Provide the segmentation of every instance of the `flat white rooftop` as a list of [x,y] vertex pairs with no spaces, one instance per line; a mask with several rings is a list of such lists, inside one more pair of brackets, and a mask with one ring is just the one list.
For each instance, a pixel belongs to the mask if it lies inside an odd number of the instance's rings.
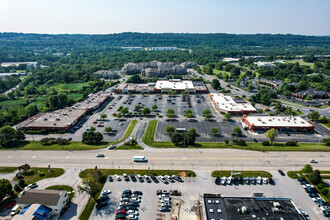
[[296,116],[245,116],[246,120],[252,125],[259,127],[307,127],[314,126],[305,120],[300,117]]
[[237,102],[230,96],[225,96],[224,94],[220,93],[211,93],[210,95],[213,99],[214,103],[219,109],[221,111],[229,112],[248,111],[256,111],[256,110],[250,103],[244,102]]
[[166,89],[181,90],[190,89],[194,89],[194,85],[193,85],[192,81],[184,80],[185,81],[177,80],[159,80],[161,81],[157,81],[155,87],[157,89]]

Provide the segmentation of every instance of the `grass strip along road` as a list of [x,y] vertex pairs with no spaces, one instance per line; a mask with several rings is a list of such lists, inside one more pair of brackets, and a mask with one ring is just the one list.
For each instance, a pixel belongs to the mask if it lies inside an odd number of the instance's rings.
[[118,140],[118,142],[120,142],[128,138],[131,134],[134,128],[137,123],[137,120],[132,120],[127,128],[123,137]]
[[146,144],[152,147],[159,148],[226,148],[246,150],[263,151],[330,151],[330,146],[327,146],[323,143],[317,144],[319,143],[300,143],[296,146],[286,146],[285,143],[276,143],[272,146],[264,146],[260,143],[255,143],[253,142],[247,143],[247,146],[243,146],[237,145],[233,143],[229,143],[227,144],[223,142],[197,142],[191,146],[175,145],[171,142],[155,142],[154,137],[157,125],[157,120],[153,120],[149,122],[145,132],[141,140]]
[[[257,176],[268,178],[273,177],[271,176],[273,175],[266,171],[234,171],[236,172],[240,172],[242,173],[234,176],[241,177],[259,177]],[[212,177],[216,177],[218,176],[223,177],[223,176],[227,177],[231,176],[231,171],[229,170],[225,170],[221,171],[218,170],[214,171],[211,174]]]
[[[58,168],[51,168],[51,170],[50,172],[48,168],[41,168],[35,167],[23,172],[21,172],[21,176],[23,177],[19,178],[25,180],[25,183],[28,185],[32,183],[34,183],[40,180],[47,178],[53,178],[58,177],[64,174],[64,169]],[[14,177],[13,181],[17,181],[20,180],[16,177]]]

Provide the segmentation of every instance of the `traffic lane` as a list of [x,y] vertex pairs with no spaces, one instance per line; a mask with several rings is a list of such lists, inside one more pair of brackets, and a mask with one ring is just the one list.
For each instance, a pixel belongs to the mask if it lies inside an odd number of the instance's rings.
[[[29,163],[33,166],[47,166],[50,164],[54,167],[88,167],[92,168],[96,165],[106,168],[111,168],[113,164],[117,168],[139,168],[144,169],[152,166],[156,169],[166,168],[170,168],[172,163],[175,168],[179,169],[195,167],[197,169],[208,169],[213,170],[219,167],[220,162],[224,164],[223,166],[228,168],[237,167],[245,169],[249,168],[272,169],[276,169],[280,167],[292,170],[296,167],[301,168],[308,163],[311,158],[324,162],[312,165],[314,168],[327,169],[324,164],[330,164],[330,153],[326,152],[268,152],[264,153],[260,152],[223,149],[169,149],[157,151],[140,151],[136,150],[122,151],[112,151],[105,149],[100,150],[88,151],[81,152],[65,151],[1,151],[0,156],[0,163],[5,166],[15,165],[17,166],[25,163]],[[149,163],[133,163],[133,157],[137,155],[142,155],[147,157]],[[96,158],[96,153],[104,153],[106,158]]]

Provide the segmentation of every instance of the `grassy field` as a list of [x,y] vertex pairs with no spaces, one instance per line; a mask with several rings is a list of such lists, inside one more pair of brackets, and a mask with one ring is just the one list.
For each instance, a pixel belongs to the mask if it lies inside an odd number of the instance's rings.
[[227,71],[221,70],[213,69],[213,73],[216,75],[217,74],[221,74],[221,75],[225,73],[229,74],[230,76],[230,72],[225,72]]
[[134,128],[137,123],[137,120],[132,120],[126,130],[125,133],[122,138],[121,138],[117,141],[120,142],[124,140],[130,136]]
[[[261,176],[259,177],[264,177],[268,178],[273,176],[268,172],[266,171],[242,171],[240,175],[236,175],[234,176],[241,177],[256,177]],[[220,176],[221,177],[225,176],[227,177],[231,176],[231,171],[229,170],[225,170],[221,171],[217,170],[211,173],[211,176],[214,177]],[[241,172],[239,171],[234,171],[237,172]]]
[[54,186],[50,186],[44,189],[49,190],[63,190],[68,192],[69,199],[72,200],[74,196],[74,191],[72,187],[65,185],[52,185]]
[[68,84],[56,84],[51,87],[51,88],[55,88],[57,90],[61,92],[62,91],[75,91],[83,89],[84,86],[88,86],[88,83],[70,83]]
[[309,63],[305,62],[302,60],[285,60],[286,63],[294,63],[298,62],[300,64],[298,65],[303,65],[310,66],[312,69],[314,65],[313,63]]
[[17,171],[17,167],[0,167],[0,173],[11,173],[15,171],[16,169]]
[[[121,175],[125,173],[128,174],[132,174],[136,175],[136,174],[152,176],[151,175],[159,176],[157,175],[173,175],[173,174],[177,175],[181,177],[196,177],[196,175],[193,171],[189,170],[187,170],[187,174],[186,175],[185,170],[150,170],[150,174],[148,170],[139,170],[133,169],[135,170],[129,169],[99,169],[97,170],[101,171],[104,176],[113,175],[118,174],[116,175]],[[94,169],[86,169],[82,171],[81,171],[79,175],[80,178],[84,178],[85,177],[89,174],[91,174],[96,170]]]
[[[30,184],[46,178],[53,178],[58,177],[64,174],[64,170],[60,168],[51,168],[52,172],[51,171],[50,173],[48,168],[41,168],[35,167],[25,172],[21,172],[21,174],[26,183],[26,184]],[[14,177],[14,181],[18,181],[18,177]]]
[[153,144],[154,140],[155,131],[157,126],[157,120],[150,120],[148,124],[145,132],[142,138],[142,141],[146,144],[151,146]]
[[0,102],[0,110],[2,111],[6,108],[10,109],[18,107],[20,105],[25,105],[27,104],[25,99],[19,99],[15,100],[8,100]]
[[91,145],[85,144],[81,142],[71,141],[70,144],[61,146],[63,145],[55,144],[46,146],[39,143],[41,142],[37,141],[25,141],[18,145],[19,146],[8,148],[0,148],[0,150],[78,150],[93,150],[98,149],[105,148],[111,144],[113,143],[105,142],[95,145]]

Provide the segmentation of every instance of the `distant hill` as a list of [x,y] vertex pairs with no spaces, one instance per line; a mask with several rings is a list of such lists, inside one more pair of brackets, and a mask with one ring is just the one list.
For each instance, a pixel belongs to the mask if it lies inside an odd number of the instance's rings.
[[46,34],[34,34],[12,33],[0,33],[0,47],[5,46],[10,47],[43,48],[47,47],[51,48],[56,47],[91,47],[95,46],[116,47],[126,46],[129,47],[137,46],[144,47],[155,47],[172,46],[182,48],[203,48],[207,47],[211,48],[228,49],[243,49],[249,47],[270,47],[283,48],[296,47],[301,48],[309,46],[324,48],[330,48],[330,36],[312,36],[273,34],[225,34],[221,33],[211,34],[191,34],[165,33],[161,34],[141,33],[126,33],[103,35],[69,34],[54,35]]

